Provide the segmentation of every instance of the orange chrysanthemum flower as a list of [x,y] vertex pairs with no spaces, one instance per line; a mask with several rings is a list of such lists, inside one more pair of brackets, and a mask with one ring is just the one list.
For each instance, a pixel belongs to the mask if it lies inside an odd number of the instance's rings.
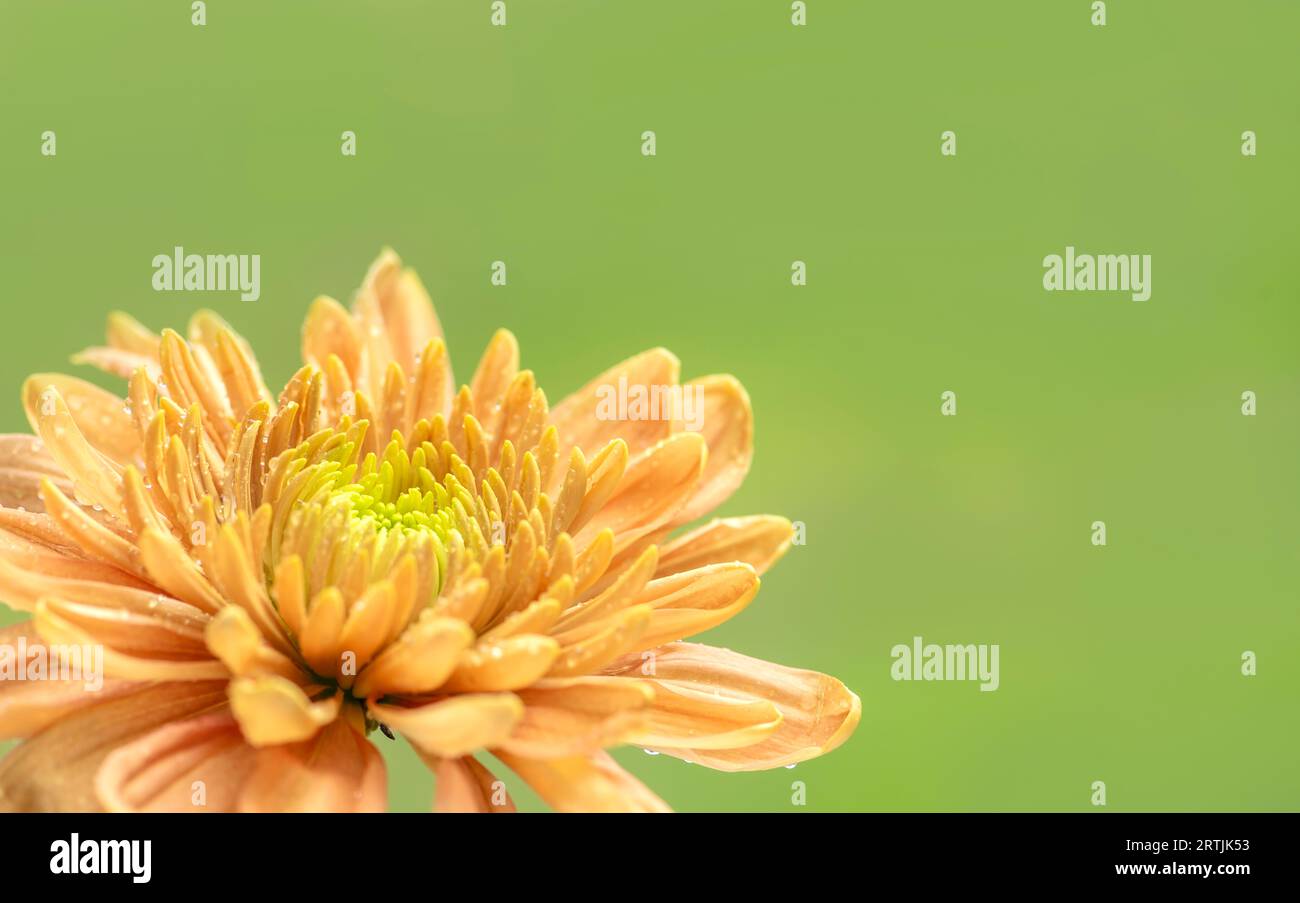
[[276,399],[268,393],[248,344],[212,312],[194,316],[186,339],[169,330],[158,337],[122,313],[109,318],[108,344],[78,358],[130,380],[126,400],[71,376],[40,374],[26,381],[23,402],[36,436],[0,436],[0,598],[33,618],[0,633],[0,643],[103,649],[103,688],[91,693],[79,680],[0,681],[0,737],[27,738],[0,762],[0,809],[186,810],[195,808],[197,781],[209,810],[382,810],[386,804],[386,772],[371,731],[401,732],[435,772],[438,810],[503,811],[514,807],[475,753],[489,750],[557,810],[664,810],[665,804],[603,751],[626,742],[724,771],[774,768],[808,759],[842,744],[860,720],[860,700],[833,678],[682,640],[729,619],[753,599],[762,574],[789,546],[791,524],[771,515],[714,520],[673,539],[669,534],[722,503],[743,479],[751,459],[752,415],[744,388],[730,376],[705,377],[683,387],[704,399],[699,431],[670,418],[620,420],[598,415],[602,386],[678,386],[677,358],[658,348],[621,363],[552,409],[505,330],[495,334],[469,385],[457,391],[435,311],[417,277],[386,251],[370,269],[351,313],[327,297],[315,301],[303,329],[304,364]]

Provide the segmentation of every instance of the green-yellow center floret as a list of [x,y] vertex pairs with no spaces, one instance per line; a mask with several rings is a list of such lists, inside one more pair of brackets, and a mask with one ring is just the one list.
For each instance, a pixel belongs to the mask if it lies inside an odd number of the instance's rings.
[[352,494],[352,517],[371,520],[379,527],[388,530],[406,529],[430,531],[445,543],[449,541],[450,533],[454,525],[446,490],[436,484],[433,491],[422,491],[414,486],[398,494],[394,501],[384,498],[375,474],[366,480],[373,485],[354,484],[344,489]]

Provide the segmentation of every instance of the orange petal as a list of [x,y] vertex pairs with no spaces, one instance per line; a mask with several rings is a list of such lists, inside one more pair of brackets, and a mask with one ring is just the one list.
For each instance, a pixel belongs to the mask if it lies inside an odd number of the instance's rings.
[[232,711],[249,743],[257,747],[297,742],[310,739],[322,728],[334,722],[340,712],[342,696],[337,693],[319,702],[312,702],[298,685],[280,675],[255,678],[238,678],[230,682],[229,692]]
[[300,638],[302,655],[315,673],[326,677],[335,676],[341,664],[339,656],[339,639],[345,619],[345,605],[341,594],[337,588],[330,586],[319,593],[313,601],[307,620]]
[[368,703],[367,710],[371,717],[402,734],[423,753],[440,758],[452,758],[467,755],[505,740],[523,715],[525,707],[518,697],[510,693],[456,695],[422,705],[409,707]]
[[236,606],[227,606],[211,619],[205,630],[205,639],[208,649],[228,667],[232,674],[241,677],[260,677],[277,675],[294,681],[303,673],[293,660],[271,647],[246,611]]
[[391,581],[382,581],[370,586],[363,596],[351,605],[339,636],[339,646],[343,653],[350,653],[354,656],[353,665],[359,670],[370,662],[375,653],[387,639],[390,625],[395,613],[396,595]]
[[643,536],[661,527],[678,522],[676,514],[695,491],[707,458],[706,444],[699,434],[686,432],[676,434],[640,454],[630,462],[618,486],[606,504],[592,518],[575,539],[577,545],[582,548],[599,531],[608,528],[615,532],[615,551],[621,551]]
[[460,654],[474,639],[474,632],[460,619],[431,616],[417,621],[397,641],[386,648],[360,673],[351,691],[355,698],[375,697],[390,694],[414,694],[431,692],[439,688],[455,668]]
[[450,692],[480,692],[512,690],[530,685],[546,674],[561,652],[560,643],[551,637],[534,634],[526,634],[481,643],[476,647],[462,652],[455,669],[441,689]]
[[590,624],[607,617],[630,606],[646,587],[656,568],[658,559],[658,548],[651,546],[642,552],[632,564],[614,577],[609,587],[594,597],[569,608],[563,615],[556,627],[555,633],[559,634],[585,624]]

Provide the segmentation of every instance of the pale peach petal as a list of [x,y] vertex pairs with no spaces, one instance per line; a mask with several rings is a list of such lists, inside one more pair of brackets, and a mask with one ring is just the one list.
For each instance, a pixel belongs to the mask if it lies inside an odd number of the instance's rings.
[[649,623],[639,640],[644,646],[649,647],[695,635],[724,622],[746,608],[758,592],[760,581],[752,567],[740,562],[723,563],[652,580],[634,600],[635,604],[649,604],[654,608]]
[[68,544],[76,546],[85,555],[142,579],[148,578],[138,548],[128,540],[102,525],[69,498],[48,478],[40,483],[43,507]]
[[302,334],[302,355],[305,362],[324,370],[331,355],[336,356],[344,366],[352,382],[356,383],[361,376],[362,344],[350,315],[336,300],[325,296],[319,296],[312,305],[304,324]]
[[622,438],[634,456],[668,437],[672,429],[672,419],[652,419],[621,420],[607,416],[609,412],[603,407],[611,397],[616,397],[621,384],[629,391],[635,386],[646,392],[655,387],[673,387],[677,385],[680,371],[680,361],[665,348],[655,348],[635,356],[609,369],[563,401],[551,411],[551,423],[558,427],[562,446],[578,446],[585,454],[592,455],[614,438]]
[[72,492],[72,484],[56,461],[46,452],[42,443],[34,436],[23,434],[2,434],[0,438],[0,506],[25,510],[38,513],[44,511],[44,503],[39,494],[41,481],[48,478],[66,494]]
[[[96,643],[132,656],[178,662],[211,660],[211,656],[204,640],[205,622],[185,616],[160,606],[142,611],[83,603],[47,596],[37,606],[38,614],[43,604],[48,612],[76,628],[79,634]],[[40,628],[42,622],[39,613],[34,623]]]
[[227,603],[201,572],[174,536],[158,528],[150,527],[144,531],[139,540],[142,561],[151,579],[171,595],[209,613],[217,612]]
[[787,551],[794,533],[791,523],[784,518],[768,515],[756,515],[733,518],[715,519],[663,545],[659,550],[659,562],[655,577],[662,577],[712,564],[734,561],[746,562],[760,575]]
[[367,709],[370,716],[401,734],[422,752],[438,758],[452,758],[467,755],[505,740],[524,713],[524,704],[512,693],[466,694],[446,697],[426,704],[406,707],[368,702]]
[[[101,646],[103,650],[103,672],[105,676],[136,681],[205,681],[227,677],[228,671],[221,662],[210,657],[185,659],[156,658],[141,651],[128,651],[102,643],[94,620],[88,628],[83,620],[75,622],[69,604],[56,599],[43,599],[36,605],[33,622],[40,635],[47,643],[80,646]],[[93,611],[106,612],[111,610],[79,605],[76,610],[85,615]]]
[[196,355],[205,368],[211,368],[213,378],[224,386],[234,417],[240,418],[259,401],[270,400],[271,396],[265,384],[250,344],[221,317],[211,310],[199,310],[190,318],[189,337]]
[[67,715],[24,742],[0,760],[0,811],[98,811],[101,807],[92,782],[104,758],[116,748],[159,725],[226,706],[225,681],[154,684],[134,692],[82,708]]
[[589,636],[584,635],[564,648],[561,656],[548,672],[549,676],[557,678],[587,674],[601,668],[636,645],[649,624],[653,610],[650,605],[638,605],[626,609],[597,624],[597,632]]
[[654,695],[645,725],[629,736],[627,742],[646,748],[728,749],[751,746],[767,738],[779,729],[784,717],[772,702],[750,696],[703,689],[688,683],[664,680],[639,678],[653,687]]
[[450,361],[443,339],[435,339],[425,346],[418,357],[407,401],[407,410],[403,420],[403,431],[408,433],[420,421],[431,421],[439,415],[446,416],[451,403],[452,382]]
[[639,781],[617,764],[607,753],[598,752],[589,756],[547,760],[530,759],[503,753],[494,753],[534,789],[543,800],[554,809],[561,812],[670,812],[669,807]]
[[523,717],[508,736],[497,744],[498,749],[517,756],[552,759],[588,754],[609,746],[617,745],[642,732],[647,723],[646,710],[655,696],[649,685],[625,678],[599,677],[595,676],[543,681],[532,687],[517,692],[524,705]]
[[0,468],[12,468],[20,470],[39,473],[56,479],[65,478],[64,472],[36,436],[28,434],[0,434]]
[[408,374],[415,372],[416,358],[430,341],[443,337],[442,330],[427,292],[414,271],[402,268],[400,258],[390,249],[385,249],[371,267],[359,292],[354,306],[363,339],[367,342],[370,356],[371,391],[383,384],[379,376],[389,361],[394,361]]
[[219,453],[224,457],[234,425],[234,413],[224,384],[210,377],[196,356],[195,351],[180,334],[170,329],[163,330],[159,356],[162,373],[171,400],[183,411],[190,411],[196,404],[201,412],[205,432],[215,445]]
[[474,415],[488,433],[495,435],[499,430],[499,424],[502,418],[506,393],[518,373],[519,363],[519,346],[513,334],[503,328],[495,333],[481,359],[470,385],[474,403]]
[[[86,679],[52,678],[47,674],[44,680],[0,679],[0,740],[30,736],[75,710],[138,690],[142,684],[105,678],[98,690],[92,690]],[[30,620],[0,630],[0,645],[14,647],[16,656],[20,640],[28,649],[44,643]]]
[[160,337],[129,314],[121,311],[114,311],[108,315],[106,327],[106,337],[109,347],[131,352],[146,357],[156,359],[159,351]]
[[630,566],[615,575],[609,586],[598,594],[567,609],[553,631],[557,636],[578,627],[595,623],[633,604],[654,573],[658,559],[658,548],[651,546],[642,552]]
[[484,766],[471,756],[452,759],[442,759],[431,765],[435,775],[435,788],[434,811],[439,812],[478,813],[511,813],[516,811],[515,804],[505,789],[504,784]]
[[122,476],[116,465],[92,446],[74,419],[57,388],[32,378],[24,385],[24,396],[29,407],[28,416],[46,448],[62,469],[72,480],[78,500],[98,505],[120,519],[125,518],[122,503]]
[[[39,472],[0,466],[0,506],[34,512],[43,512],[44,504],[40,494],[40,484],[49,477]],[[72,492],[71,482],[59,481],[67,491]]]
[[[807,760],[835,749],[851,735],[860,720],[861,706],[858,697],[832,677],[816,672],[785,667],[715,647],[688,643],[673,643],[650,650],[654,679],[703,691],[770,701],[782,715],[780,727],[770,736],[756,744],[733,749],[706,750],[664,746],[663,752],[723,771],[745,771],[767,769]],[[606,669],[606,673],[644,678],[648,660],[639,654],[626,656]]]
[[[64,579],[89,582],[149,592],[153,587],[111,566],[82,558],[75,550],[50,546],[17,533],[11,516],[18,513],[3,508],[0,513],[4,526],[0,528],[0,573],[25,572],[28,577],[43,576],[53,579]],[[23,581],[8,582],[0,581],[0,599],[20,610],[29,611],[34,609],[35,600],[26,597],[22,589],[26,585]],[[45,519],[46,515],[25,515],[33,519]]]
[[218,711],[164,725],[116,749],[106,757],[95,775],[94,786],[102,806],[110,812],[223,812],[236,810],[244,782],[254,766],[257,751],[245,742],[237,723],[228,711]]
[[42,597],[55,597],[72,602],[109,608],[137,614],[171,618],[202,628],[209,616],[201,610],[154,590],[143,590],[130,586],[90,579],[54,576],[17,566],[0,554],[0,599],[19,611],[32,611]]
[[111,375],[128,380],[137,371],[143,369],[156,379],[160,374],[156,357],[149,357],[118,349],[99,346],[87,348],[73,356],[71,360],[75,364],[92,366]]
[[97,450],[119,465],[134,463],[142,453],[140,437],[124,399],[81,379],[56,373],[38,373],[29,377],[23,385],[23,400],[28,419],[34,431],[39,431],[42,414],[42,394],[50,388],[56,390],[66,403],[73,421],[81,432]]
[[740,486],[748,472],[753,454],[753,418],[750,400],[743,386],[731,375],[707,376],[686,384],[683,388],[693,398],[703,397],[703,410],[699,432],[707,441],[708,461],[695,493],[688,503],[677,513],[675,523],[686,523],[717,508]]
[[253,771],[240,791],[239,808],[244,811],[269,812],[381,812],[387,809],[387,782],[383,758],[372,744],[340,718],[325,728],[312,740],[290,745],[269,747],[258,752]]

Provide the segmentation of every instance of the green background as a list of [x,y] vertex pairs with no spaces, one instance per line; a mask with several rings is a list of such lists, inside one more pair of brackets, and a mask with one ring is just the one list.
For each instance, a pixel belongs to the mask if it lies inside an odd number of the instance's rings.
[[[1090,810],[1091,782],[1106,781],[1109,810],[1300,809],[1295,747],[1300,676],[1296,551],[1300,414],[1296,253],[1300,136],[1297,2],[1110,2],[1106,27],[1092,27],[1088,0],[899,3],[809,0],[809,25],[792,28],[786,0],[621,2],[508,0],[508,27],[489,26],[489,2],[208,2],[208,25],[192,27],[189,2],[0,2],[0,6],[0,247],[4,324],[0,429],[25,430],[17,389],[28,372],[67,368],[68,354],[99,340],[107,311],[122,307],[157,329],[211,305],[251,339],[274,386],[295,368],[301,319],[316,293],[348,299],[381,246],[392,245],[431,288],[462,380],[497,326],[511,327],[553,403],[614,361],[661,343],[681,356],[685,376],[732,371],[748,386],[757,416],[757,450],[751,477],[722,513],[776,512],[807,524],[807,539],[770,572],[753,607],[706,639],[754,655],[837,674],[863,698],[862,726],[838,752],[790,771],[729,775],[628,749],[617,755],[678,810],[793,810],[791,782],[805,782],[808,810]],[[150,259],[179,244],[197,253],[260,253],[263,298],[152,292]],[[1084,252],[1153,254],[1153,297],[1042,291],[1042,258],[1070,244]],[[889,649],[918,635],[936,643],[999,643],[1002,687],[891,681]],[[393,807],[427,809],[433,781],[409,749],[379,738],[389,756]],[[506,260],[510,285],[490,287],[489,264]],[[39,155],[43,130],[57,131],[58,157]],[[793,259],[808,261],[808,286],[790,285]],[[943,391],[958,393],[958,417],[939,416]],[[1258,132],[1258,157],[1239,153],[1244,129]],[[658,156],[641,156],[640,133],[657,131]],[[1257,392],[1259,416],[1241,416],[1240,394]],[[958,156],[939,155],[945,129],[958,133]],[[1109,546],[1090,544],[1092,521],[1107,522]],[[1244,649],[1258,653],[1258,676],[1239,673]],[[356,130],[358,156],[340,155],[343,130]],[[523,808],[541,805],[509,780]]]

